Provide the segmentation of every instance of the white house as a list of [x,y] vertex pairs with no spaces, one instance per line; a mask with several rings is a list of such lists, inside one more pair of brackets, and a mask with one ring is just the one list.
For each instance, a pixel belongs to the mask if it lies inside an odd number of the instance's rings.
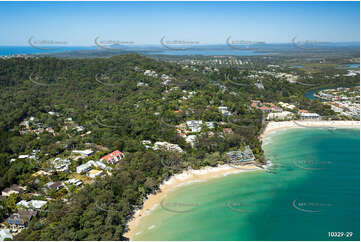
[[55,158],[51,163],[56,171],[60,172],[64,172],[68,170],[71,163],[68,159]]
[[189,129],[190,127],[191,131],[192,132],[200,132],[202,128],[202,124],[203,124],[202,120],[189,120],[191,121],[186,121],[186,123]]
[[197,137],[196,135],[195,135],[190,135],[186,137],[185,140],[187,143],[191,144],[191,145],[193,148],[196,141]]
[[13,237],[9,229],[3,228],[4,229],[0,229],[0,241],[3,241],[7,238],[12,240],[13,238]]
[[318,120],[320,119],[320,115],[316,113],[299,113],[302,120]]
[[86,157],[93,154],[94,153],[91,149],[88,149],[84,150],[73,150],[72,153],[80,154],[81,155],[85,157]]
[[281,102],[280,102],[277,104],[283,108],[290,109],[294,109],[297,107],[295,105],[287,103]]
[[206,126],[210,129],[214,129],[215,125],[214,127],[214,122],[205,122]]
[[76,168],[77,172],[77,173],[81,173],[89,171],[91,168],[91,166],[98,167],[96,168],[106,169],[107,167],[104,163],[100,161],[95,161],[91,160],[81,165]]
[[172,151],[183,152],[182,148],[177,145],[178,144],[173,144],[166,142],[155,142],[153,148],[153,150],[166,149],[164,150]]
[[218,107],[219,111],[223,114],[222,115],[226,116],[230,116],[232,114],[228,111],[228,107],[224,106],[220,106]]
[[76,168],[76,172],[80,174],[81,173],[89,171],[91,169],[92,163],[90,162],[86,162],[88,163],[85,163],[77,167]]
[[37,200],[25,201],[27,200],[23,200],[19,202],[15,205],[20,206],[24,206],[26,208],[30,208],[39,209],[44,206],[44,205],[48,203],[47,201]]
[[78,186],[79,186],[83,184],[82,181],[81,181],[77,179],[76,179],[72,178],[74,179],[70,179],[64,182],[67,184],[72,184]]
[[280,120],[290,119],[293,118],[294,114],[291,112],[287,111],[283,111],[279,113],[269,113],[267,117],[267,120],[279,119]]

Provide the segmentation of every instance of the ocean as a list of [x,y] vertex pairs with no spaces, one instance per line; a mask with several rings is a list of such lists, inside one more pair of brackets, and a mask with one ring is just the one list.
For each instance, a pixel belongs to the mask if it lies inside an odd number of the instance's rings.
[[[144,44],[134,45],[124,45],[114,46],[115,49],[120,48],[124,50],[149,55],[167,55],[172,56],[176,55],[189,56],[193,55],[210,56],[243,56],[272,55],[276,55],[284,52],[295,51],[299,50],[291,43],[277,43],[261,44],[253,46],[253,44],[250,48],[243,46],[230,46],[225,43],[224,44],[204,45],[184,46],[168,46],[168,47],[158,44],[148,45]],[[53,46],[39,46],[39,48],[28,45],[29,46],[0,46],[0,56],[5,56],[21,54],[34,54],[55,53],[82,50],[88,50],[101,49],[96,46],[63,46],[59,47]],[[349,47],[358,48],[360,43],[334,43],[329,45],[323,46],[331,49]],[[353,64],[348,68],[355,68],[357,67]]]
[[0,46],[0,56],[22,55],[27,55],[40,54],[51,53],[66,52],[80,50],[85,50],[94,49],[95,47],[85,47],[80,46],[64,47],[59,48],[49,47],[49,49],[41,49],[35,48],[31,46]]
[[[189,55],[218,56],[230,55],[239,56],[246,56],[263,55],[264,53],[260,52],[260,53],[250,50],[236,50],[229,48],[225,47],[221,48],[206,48],[196,49],[178,50],[174,50],[168,49],[164,47],[158,46],[139,46],[130,47],[124,48],[124,50],[137,52],[138,53],[144,53],[150,55]],[[62,47],[58,48],[50,47],[47,49],[43,49],[35,48],[31,46],[0,46],[0,56],[6,56],[24,54],[30,55],[37,54],[57,53],[73,51],[84,50],[92,50],[96,49],[103,50],[95,46],[82,46]]]
[[263,146],[267,158],[272,160],[273,166],[267,171],[256,171],[231,175],[181,187],[167,194],[166,198],[150,213],[142,219],[135,230],[136,234],[132,239],[137,240],[247,240],[255,241],[264,240],[360,240],[360,129],[326,129],[308,128],[306,129],[293,129],[276,132],[265,138]]

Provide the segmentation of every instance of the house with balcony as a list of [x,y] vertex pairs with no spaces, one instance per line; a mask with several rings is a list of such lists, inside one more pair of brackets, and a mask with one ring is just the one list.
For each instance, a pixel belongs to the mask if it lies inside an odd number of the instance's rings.
[[120,150],[117,150],[101,158],[100,161],[103,161],[109,164],[115,164],[119,162],[119,161],[125,157],[124,153],[119,151]]

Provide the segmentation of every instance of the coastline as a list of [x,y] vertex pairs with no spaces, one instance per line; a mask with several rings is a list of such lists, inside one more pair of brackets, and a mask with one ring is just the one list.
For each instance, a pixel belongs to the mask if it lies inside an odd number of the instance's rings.
[[347,128],[360,128],[360,121],[322,121],[324,120],[318,121],[307,120],[305,121],[284,121],[278,122],[272,121],[268,123],[265,129],[259,138],[262,140],[263,139],[274,132],[288,129],[293,128]]
[[[166,196],[168,192],[172,191],[179,187],[193,183],[206,181],[211,179],[239,173],[259,170],[263,169],[253,164],[250,164],[237,168],[227,165],[220,165],[216,167],[205,167],[198,170],[186,170],[179,174],[174,175],[168,180],[162,183],[158,192],[150,195],[146,198],[141,209],[136,210],[131,220],[127,222],[128,231],[123,235],[131,240],[136,235],[135,230],[141,220],[155,209]],[[284,121],[278,122],[272,121],[268,123],[264,131],[258,138],[262,140],[266,137],[275,132],[292,128],[356,128],[360,128],[360,121],[308,121]]]
[[233,167],[229,165],[220,165],[216,167],[205,167],[198,170],[194,170],[192,169],[186,170],[179,174],[173,175],[169,180],[165,181],[161,184],[159,192],[149,195],[145,200],[141,209],[136,210],[133,217],[127,224],[128,228],[128,232],[123,235],[131,240],[135,233],[135,229],[143,217],[147,216],[153,209],[155,209],[166,196],[168,192],[172,191],[182,186],[197,182],[203,182],[215,178],[226,176],[231,174],[235,174],[243,172],[247,172],[261,170],[263,169],[253,164],[249,165],[245,165],[238,168]]

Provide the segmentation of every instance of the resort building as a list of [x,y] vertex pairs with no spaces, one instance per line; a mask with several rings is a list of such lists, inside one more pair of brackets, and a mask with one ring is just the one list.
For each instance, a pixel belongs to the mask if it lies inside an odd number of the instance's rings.
[[243,151],[231,151],[226,153],[226,154],[228,157],[229,161],[230,161],[233,163],[246,163],[254,161],[255,158],[253,153],[249,146],[246,146]]
[[296,106],[292,104],[281,102],[280,102],[277,104],[283,108],[292,110],[296,108]]
[[320,120],[320,115],[316,113],[300,112],[299,113],[299,114],[302,120]]
[[251,107],[258,109],[266,113],[277,112],[281,112],[283,111],[282,108],[281,108],[277,106],[272,103],[262,103],[261,101],[257,100],[252,100]]
[[293,118],[294,116],[295,115],[291,112],[287,111],[283,111],[279,113],[269,113],[267,117],[267,120],[289,120]]
[[117,150],[101,158],[100,161],[104,161],[109,164],[110,162],[110,164],[114,164],[118,162],[122,159],[124,158],[124,153],[119,151],[120,150]]

